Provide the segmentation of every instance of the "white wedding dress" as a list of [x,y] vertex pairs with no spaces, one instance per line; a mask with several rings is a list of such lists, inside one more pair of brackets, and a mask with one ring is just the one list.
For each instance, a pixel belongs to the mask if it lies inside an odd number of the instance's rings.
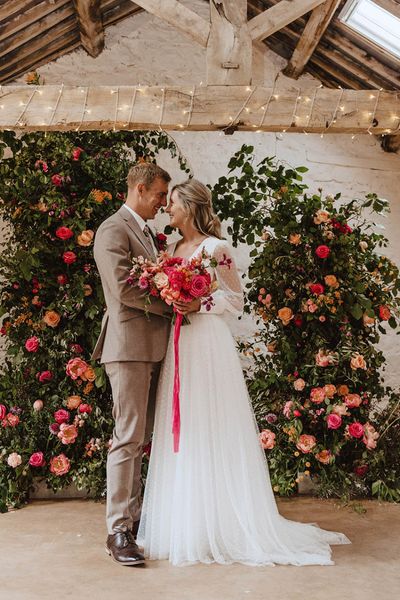
[[[332,565],[330,545],[350,543],[344,534],[319,529],[316,525],[290,521],[279,515],[271,486],[264,452],[260,446],[257,427],[251,406],[234,340],[222,315],[227,311],[238,315],[242,312],[243,300],[240,279],[233,261],[231,267],[219,266],[211,273],[218,281],[218,289],[213,295],[214,305],[208,313],[202,306],[201,313],[190,313],[190,325],[181,327],[180,346],[180,401],[181,419],[180,448],[178,453],[173,452],[172,407],[174,372],[173,331],[159,382],[153,441],[138,538],[146,556],[151,559],[168,559],[174,565],[184,565],[199,562],[229,564],[236,562],[252,565],[290,564],[295,565]],[[199,254],[203,248],[220,261],[231,256],[230,246],[224,241],[209,236],[193,254]]]

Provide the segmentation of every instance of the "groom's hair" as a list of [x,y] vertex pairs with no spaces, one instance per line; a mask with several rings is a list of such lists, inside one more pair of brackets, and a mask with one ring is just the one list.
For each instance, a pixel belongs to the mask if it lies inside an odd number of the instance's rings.
[[128,189],[133,188],[138,184],[141,183],[145,184],[146,188],[149,188],[156,178],[161,178],[168,184],[171,180],[171,176],[163,169],[154,163],[148,163],[142,162],[131,167],[128,173],[127,180]]

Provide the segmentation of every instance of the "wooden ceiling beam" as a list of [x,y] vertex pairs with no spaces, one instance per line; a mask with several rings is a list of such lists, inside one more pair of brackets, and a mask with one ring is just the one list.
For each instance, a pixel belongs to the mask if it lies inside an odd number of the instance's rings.
[[80,34],[82,46],[88,53],[91,57],[96,57],[101,53],[104,48],[104,30],[102,21],[100,8],[101,0],[73,0],[77,15]]
[[210,24],[196,13],[182,4],[177,0],[131,0],[148,12],[164,20],[174,27],[182,31],[202,46],[206,48],[210,30]]
[[306,25],[288,64],[283,72],[287,76],[297,79],[303,72],[305,66],[309,60],[332,19],[341,1],[342,0],[327,0],[313,10]]
[[276,5],[267,9],[251,19],[248,23],[250,34],[253,40],[263,40],[290,23],[311,10],[315,9],[319,5],[326,0],[280,0]]

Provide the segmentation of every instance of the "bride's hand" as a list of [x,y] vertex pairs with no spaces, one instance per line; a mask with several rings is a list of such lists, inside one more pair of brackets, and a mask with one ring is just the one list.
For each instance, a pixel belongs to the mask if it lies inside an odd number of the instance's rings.
[[197,298],[188,303],[186,302],[180,302],[178,301],[174,303],[174,305],[178,313],[185,315],[186,314],[199,311],[201,306],[201,299]]

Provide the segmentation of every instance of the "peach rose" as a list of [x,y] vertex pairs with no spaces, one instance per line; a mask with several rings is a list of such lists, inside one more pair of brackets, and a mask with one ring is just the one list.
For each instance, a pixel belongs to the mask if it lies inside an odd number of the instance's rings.
[[329,221],[330,217],[329,213],[327,211],[323,210],[318,210],[314,216],[314,223],[317,224],[325,223]]
[[70,460],[62,453],[57,456],[52,458],[50,461],[50,471],[57,476],[61,476],[67,474],[70,469]]
[[65,403],[66,407],[70,410],[74,410],[78,408],[82,401],[81,397],[78,395],[72,395],[67,398]]
[[348,394],[349,394],[349,389],[347,385],[343,384],[342,384],[338,386],[337,391],[338,395],[340,396],[344,396]]
[[361,405],[362,401],[361,397],[357,394],[353,393],[354,394],[347,394],[344,398],[345,405],[350,408],[353,408],[358,407]]
[[326,384],[324,387],[325,394],[327,398],[331,398],[334,397],[337,391],[336,388],[336,386],[332,384]]
[[319,452],[315,455],[316,459],[323,464],[328,464],[331,462],[332,458],[332,454],[330,450],[324,449]]
[[333,413],[340,416],[345,416],[349,414],[348,410],[346,405],[342,403],[343,404],[338,404],[333,406],[332,410],[332,414]]
[[276,434],[268,429],[264,429],[259,435],[259,439],[261,444],[264,449],[270,449],[274,448],[276,441],[275,443]]
[[291,233],[289,237],[289,243],[293,244],[294,245],[299,245],[301,242],[301,234],[297,233]]
[[167,287],[169,283],[169,281],[168,277],[166,273],[160,272],[155,275],[153,280],[155,285],[158,289],[161,289]]
[[35,411],[39,411],[43,409],[44,404],[42,400],[40,399],[36,399],[33,404],[33,408]]
[[75,380],[79,378],[83,378],[82,375],[89,369],[89,365],[83,360],[77,357],[76,358],[70,359],[67,364],[66,368],[66,372],[68,376]]
[[293,311],[288,307],[284,307],[280,309],[279,308],[278,315],[279,319],[281,320],[283,325],[288,325],[290,321],[293,317]]
[[334,288],[340,287],[339,286],[339,284],[335,275],[326,275],[324,278],[324,280],[327,286]]
[[305,454],[311,452],[311,450],[315,447],[316,443],[316,438],[312,435],[302,434],[298,439],[296,446],[301,452]]
[[54,328],[59,324],[60,320],[60,316],[56,311],[50,310],[51,311],[46,311],[45,316],[44,314],[43,320],[46,324],[47,325],[53,328]]
[[84,381],[88,381],[91,382],[95,381],[96,377],[94,370],[91,366],[89,366],[81,377]]
[[365,252],[368,247],[368,243],[366,241],[362,240],[361,242],[360,240],[359,246],[362,252]]
[[10,454],[7,459],[7,463],[10,467],[15,468],[22,464],[22,457],[18,453],[14,452]]
[[311,388],[310,399],[312,403],[319,404],[325,401],[325,393],[324,388],[320,387],[316,387],[318,388]]
[[91,245],[93,241],[94,236],[94,232],[91,230],[83,230],[77,237],[77,241],[78,245],[85,247],[87,247]]
[[364,313],[363,318],[363,323],[365,327],[373,326],[375,322],[375,318],[373,317],[368,316],[366,313]]
[[93,293],[93,289],[92,289],[91,285],[88,284],[84,284],[83,288],[84,294],[85,297],[89,296]]
[[70,425],[66,423],[62,423],[60,426],[60,429],[57,435],[63,444],[70,444],[74,443],[78,435],[78,431],[74,425]]
[[375,449],[377,444],[376,440],[379,438],[379,434],[372,425],[368,422],[364,424],[364,432],[363,441],[366,446],[367,449]]
[[297,391],[301,391],[303,390],[305,386],[305,382],[304,379],[300,378],[299,378],[295,380],[293,384],[295,390]]
[[354,353],[351,359],[350,364],[351,368],[354,370],[358,369],[362,369],[366,370],[367,366],[364,358],[361,354],[357,353]]

